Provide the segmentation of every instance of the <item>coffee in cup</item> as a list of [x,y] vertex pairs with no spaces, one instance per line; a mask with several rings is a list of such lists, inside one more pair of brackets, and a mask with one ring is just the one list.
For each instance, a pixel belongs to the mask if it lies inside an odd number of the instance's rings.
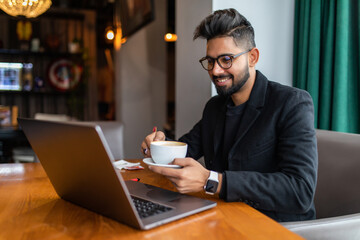
[[186,156],[187,150],[187,144],[182,142],[172,141],[155,141],[151,142],[150,147],[151,154],[153,161],[157,164],[168,164],[172,162],[175,158],[183,158]]

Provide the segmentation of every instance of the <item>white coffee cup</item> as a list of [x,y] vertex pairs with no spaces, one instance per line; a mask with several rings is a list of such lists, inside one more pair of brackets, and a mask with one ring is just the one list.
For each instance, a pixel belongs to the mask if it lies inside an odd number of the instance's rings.
[[182,142],[172,141],[153,141],[155,142],[151,142],[150,147],[151,155],[154,162],[158,164],[168,164],[172,162],[175,158],[183,158],[186,156],[187,150],[187,144]]

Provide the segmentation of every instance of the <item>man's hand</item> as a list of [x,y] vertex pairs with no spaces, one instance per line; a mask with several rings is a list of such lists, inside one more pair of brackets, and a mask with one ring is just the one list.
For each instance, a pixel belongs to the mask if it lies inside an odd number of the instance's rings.
[[175,186],[180,193],[184,193],[197,192],[203,191],[203,188],[210,174],[210,171],[204,168],[200,163],[195,160],[191,158],[176,158],[171,164],[182,166],[183,168],[179,169],[175,169],[171,168],[154,166],[149,166],[149,169],[155,172],[163,175],[167,177]]
[[146,137],[142,143],[141,146],[141,151],[145,158],[146,157],[151,157],[150,148],[150,143],[154,141],[165,141],[165,134],[161,131],[156,131],[146,136]]

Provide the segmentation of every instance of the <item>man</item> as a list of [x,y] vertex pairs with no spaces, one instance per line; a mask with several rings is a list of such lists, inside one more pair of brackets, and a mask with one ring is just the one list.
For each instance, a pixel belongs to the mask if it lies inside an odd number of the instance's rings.
[[[203,69],[207,70],[219,94],[210,99],[204,109],[202,118],[190,131],[178,140],[188,144],[187,158],[174,160],[173,164],[181,165],[183,169],[174,169],[152,166],[150,170],[164,175],[170,179],[179,191],[183,193],[205,191],[210,194],[219,194],[219,197],[227,201],[238,201],[246,203],[278,221],[295,221],[315,218],[315,209],[313,201],[317,176],[317,151],[312,100],[308,92],[269,81],[261,72],[254,69],[259,57],[259,51],[255,46],[254,31],[250,23],[234,9],[218,10],[203,20],[195,30],[194,39],[201,37],[207,39],[207,56],[200,59]],[[156,132],[147,136],[141,146],[144,156],[148,157],[152,154],[148,151],[151,141],[166,140],[163,132]],[[204,156],[206,168],[194,160]]]

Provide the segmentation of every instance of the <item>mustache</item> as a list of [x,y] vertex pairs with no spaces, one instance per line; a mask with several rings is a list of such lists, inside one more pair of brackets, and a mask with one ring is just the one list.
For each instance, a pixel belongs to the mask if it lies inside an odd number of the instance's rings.
[[233,75],[231,74],[227,75],[217,75],[219,76],[214,75],[213,74],[212,79],[215,81],[220,78],[224,78],[229,77],[232,79],[233,79]]

